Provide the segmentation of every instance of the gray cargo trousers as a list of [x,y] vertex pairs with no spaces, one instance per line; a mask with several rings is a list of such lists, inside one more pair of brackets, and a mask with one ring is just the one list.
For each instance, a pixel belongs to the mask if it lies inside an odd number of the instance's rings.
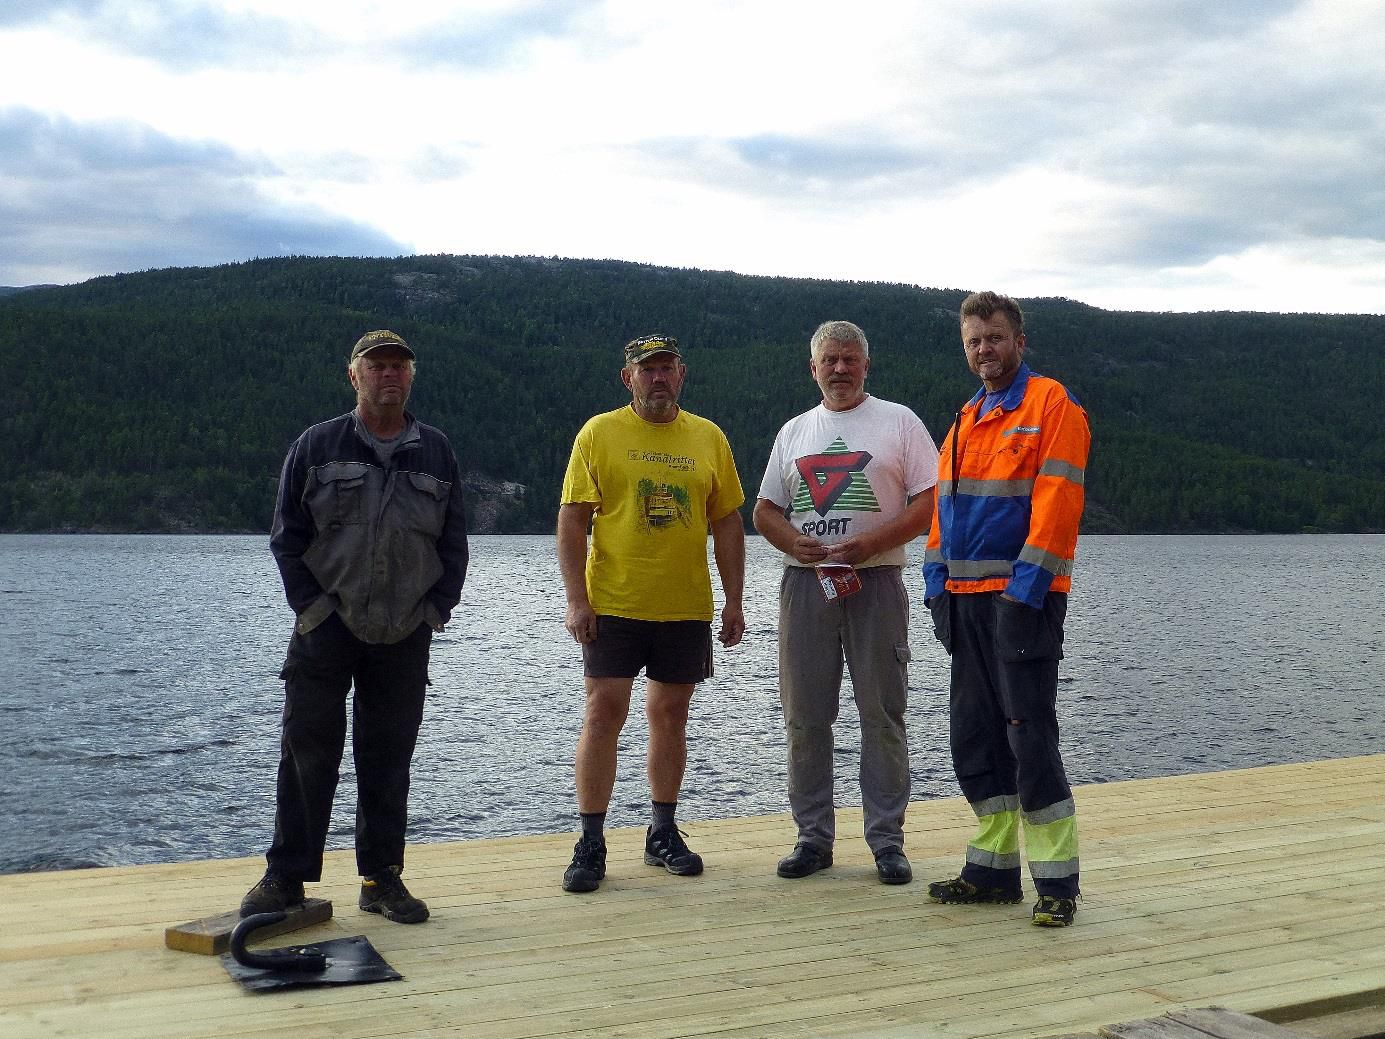
[[800,841],[830,851],[835,839],[833,726],[838,716],[844,663],[849,670],[861,726],[860,778],[866,842],[874,854],[888,848],[903,848],[903,822],[910,795],[910,774],[904,717],[907,701],[908,627],[909,601],[900,566],[881,566],[860,570],[862,590],[846,598],[827,602],[813,567],[787,566],[781,581],[779,621],[779,683],[788,743],[788,794]]

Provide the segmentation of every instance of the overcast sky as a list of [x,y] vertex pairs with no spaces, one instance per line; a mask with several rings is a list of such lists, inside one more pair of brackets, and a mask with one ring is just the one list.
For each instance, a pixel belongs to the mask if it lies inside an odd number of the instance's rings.
[[102,274],[288,254],[388,256],[436,252],[614,258],[672,266],[1070,297],[1107,309],[1385,312],[1385,3],[1374,0],[901,0],[897,2],[577,0],[0,0],[0,285],[74,282]]

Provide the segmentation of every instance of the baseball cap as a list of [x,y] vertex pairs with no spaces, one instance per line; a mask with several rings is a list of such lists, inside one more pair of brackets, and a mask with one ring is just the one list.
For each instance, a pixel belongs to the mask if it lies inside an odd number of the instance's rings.
[[624,346],[624,355],[626,364],[635,363],[660,353],[670,353],[681,359],[681,355],[676,338],[664,335],[648,335],[633,340]]
[[391,331],[382,329],[368,332],[358,339],[353,348],[350,357],[351,362],[377,348],[392,347],[402,350],[411,360],[416,359],[416,355],[401,336]]

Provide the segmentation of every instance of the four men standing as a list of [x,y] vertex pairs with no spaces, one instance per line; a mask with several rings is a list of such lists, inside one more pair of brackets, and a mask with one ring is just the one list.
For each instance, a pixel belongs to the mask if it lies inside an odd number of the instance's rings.
[[777,865],[780,877],[801,878],[831,866],[835,833],[833,793],[833,734],[845,661],[850,674],[861,725],[860,779],[867,840],[882,883],[907,884],[913,873],[903,850],[903,824],[911,787],[906,731],[909,599],[902,575],[906,544],[927,529],[937,477],[937,451],[922,422],[909,408],[870,396],[864,387],[870,364],[868,341],[860,328],[846,320],[822,323],[810,340],[810,371],[822,394],[822,403],[786,423],[776,437],[753,513],[755,528],[785,555],[779,614],[779,684],[788,741],[788,793],[799,836],[795,849]]
[[[902,831],[911,785],[906,731],[909,599],[902,573],[906,544],[930,528],[924,567],[925,593],[937,636],[951,657],[950,740],[956,777],[980,822],[959,877],[929,886],[929,898],[942,903],[1007,903],[1021,900],[1019,835],[1022,824],[1038,896],[1032,920],[1051,927],[1072,923],[1079,888],[1075,808],[1059,749],[1055,689],[1090,437],[1084,410],[1062,386],[1025,366],[1023,316],[1014,300],[990,292],[970,295],[960,308],[964,353],[984,387],[961,409],[939,452],[912,410],[868,395],[869,347],[862,329],[847,321],[826,321],[811,337],[809,367],[823,400],[778,431],[753,512],[754,527],[785,556],[779,607],[779,683],[788,743],[788,792],[799,840],[777,867],[781,878],[802,878],[833,865],[833,736],[845,663],[861,723],[860,777],[866,837],[883,884],[912,880]],[[362,908],[408,924],[425,920],[429,911],[401,882],[409,767],[421,719],[430,641],[458,602],[469,559],[459,470],[446,436],[406,412],[415,354],[399,335],[380,329],[355,343],[349,368],[358,408],[302,434],[285,461],[270,543],[297,619],[283,672],[286,693],[275,834],[265,876],[242,901],[242,916],[301,903],[304,882],[318,880],[345,732],[345,700],[354,683],[354,748],[358,775],[357,848]],[[729,648],[745,634],[743,495],[730,447],[720,428],[678,406],[686,371],[676,339],[652,334],[626,344],[621,376],[632,403],[588,420],[576,437],[563,482],[556,549],[566,595],[565,627],[582,648],[587,701],[574,766],[582,833],[561,885],[569,892],[594,892],[606,874],[605,820],[616,776],[617,747],[637,674],[646,673],[647,765],[652,804],[643,860],[682,877],[702,873],[702,858],[688,848],[674,818],[686,763],[686,724],[695,685],[712,675],[712,590],[707,557],[708,532],[725,598],[718,639]]]

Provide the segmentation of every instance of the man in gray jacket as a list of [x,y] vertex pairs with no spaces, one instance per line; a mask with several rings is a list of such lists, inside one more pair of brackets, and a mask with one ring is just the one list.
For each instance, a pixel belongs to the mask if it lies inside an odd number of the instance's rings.
[[459,466],[446,436],[405,411],[415,369],[415,353],[398,334],[380,329],[363,335],[351,352],[348,372],[358,406],[346,415],[312,426],[290,447],[281,476],[270,543],[296,621],[282,673],[285,695],[274,836],[264,877],[241,901],[241,916],[287,909],[304,901],[304,882],[318,882],[346,732],[346,701],[354,683],[353,751],[357,774],[356,857],[362,884],[359,907],[400,923],[420,923],[429,917],[427,906],[402,883],[410,765],[422,717],[431,634],[442,631],[460,597],[469,558]]

